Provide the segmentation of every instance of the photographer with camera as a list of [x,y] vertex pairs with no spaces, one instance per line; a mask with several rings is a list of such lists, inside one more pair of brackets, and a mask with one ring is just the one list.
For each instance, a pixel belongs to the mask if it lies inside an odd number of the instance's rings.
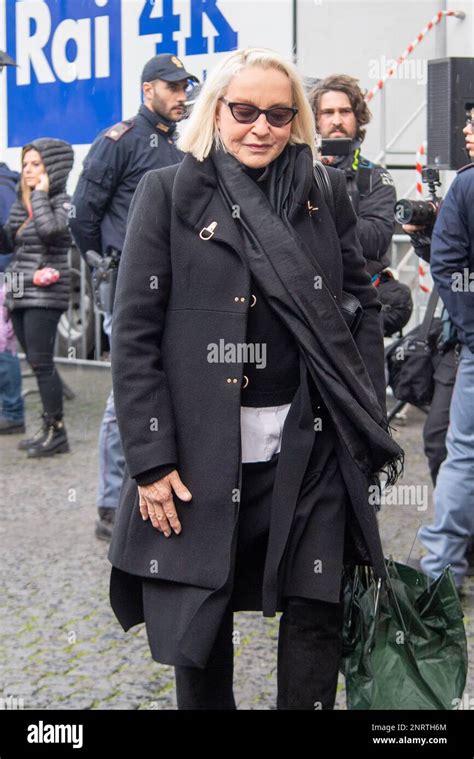
[[[78,247],[93,271],[94,292],[97,304],[104,313],[104,332],[111,337],[113,300],[121,252],[125,238],[127,215],[134,192],[141,178],[148,171],[180,163],[184,154],[175,145],[177,124],[186,114],[185,106],[191,81],[199,82],[197,77],[187,72],[181,60],[174,55],[162,54],[153,57],[145,65],[141,78],[144,101],[135,117],[122,121],[107,129],[97,137],[88,154],[72,201],[73,211],[70,226]],[[125,464],[115,412],[113,394],[111,390],[106,406],[99,437],[99,483],[97,500],[98,518],[96,525],[96,537],[110,541],[119,499]]]
[[[449,425],[446,438],[447,455],[439,470],[434,493],[435,523],[420,529],[419,540],[429,553],[421,558],[420,565],[423,571],[435,578],[450,563],[457,588],[460,588],[468,569],[466,551],[474,531],[474,514],[472,506],[474,501],[474,171],[472,162],[459,170],[440,209],[432,234],[430,263],[432,276],[457,334],[460,345],[459,362],[449,412]],[[430,229],[420,229],[419,225],[403,227],[418,241],[417,249],[426,261]],[[472,123],[464,128],[467,152],[474,162],[474,139]]]
[[[329,76],[317,82],[309,94],[309,98],[315,117],[317,130],[322,138],[322,162],[344,171],[347,187],[358,220],[357,229],[368,271],[377,287],[378,297],[383,307],[384,334],[388,336],[397,332],[407,323],[412,311],[412,302],[409,288],[395,279],[388,268],[391,262],[390,249],[391,238],[395,227],[393,209],[396,199],[396,193],[392,177],[384,167],[373,163],[361,155],[361,147],[371,115],[363,94],[355,78],[342,74]],[[338,155],[326,155],[332,148]]]

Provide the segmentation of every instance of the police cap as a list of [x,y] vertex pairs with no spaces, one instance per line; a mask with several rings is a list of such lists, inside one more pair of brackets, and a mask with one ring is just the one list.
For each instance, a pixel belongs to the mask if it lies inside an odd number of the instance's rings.
[[168,54],[162,54],[154,56],[145,65],[142,73],[141,82],[150,82],[159,79],[170,82],[180,81],[186,79],[199,82],[198,78],[186,71],[183,63],[177,56]]

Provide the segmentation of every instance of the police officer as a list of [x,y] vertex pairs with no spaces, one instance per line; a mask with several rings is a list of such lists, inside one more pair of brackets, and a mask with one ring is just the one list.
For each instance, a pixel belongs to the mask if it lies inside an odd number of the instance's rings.
[[[125,237],[127,216],[132,197],[140,179],[146,171],[175,164],[181,161],[184,154],[175,145],[177,123],[185,116],[185,104],[191,82],[198,82],[197,77],[189,73],[180,59],[174,55],[162,54],[154,57],[146,63],[141,76],[143,101],[136,116],[118,123],[99,134],[86,157],[72,202],[71,230],[82,255],[91,250],[103,256],[113,255],[118,260]],[[99,539],[110,540],[124,472],[124,458],[116,420],[112,391],[108,398],[99,436],[99,483],[97,501],[99,516],[96,525],[96,535]],[[104,330],[110,338],[112,317],[111,305],[104,315]]]

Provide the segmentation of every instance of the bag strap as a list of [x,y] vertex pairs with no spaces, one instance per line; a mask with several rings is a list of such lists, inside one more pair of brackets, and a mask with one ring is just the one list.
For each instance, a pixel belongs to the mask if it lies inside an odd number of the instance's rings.
[[[325,202],[329,209],[337,230],[336,212],[334,192],[328,171],[322,162],[316,161],[313,168],[314,177],[316,185],[323,196]],[[362,306],[357,297],[343,290],[342,293],[341,310],[347,324],[353,335],[354,335],[362,317]]]
[[323,196],[325,201],[329,208],[334,221],[336,216],[335,209],[335,201],[333,187],[326,168],[322,162],[316,161],[314,165],[314,176],[316,184]]
[[433,284],[433,288],[429,298],[425,314],[421,326],[419,336],[419,340],[426,342],[428,338],[429,333],[433,320],[439,298],[438,292],[435,286]]
[[363,198],[370,192],[372,184],[373,167],[359,166],[357,171],[356,182],[360,197]]

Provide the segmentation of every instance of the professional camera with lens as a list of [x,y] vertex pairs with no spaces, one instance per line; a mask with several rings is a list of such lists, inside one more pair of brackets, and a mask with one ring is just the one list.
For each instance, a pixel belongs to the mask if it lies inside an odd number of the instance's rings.
[[428,229],[433,227],[443,199],[437,195],[437,188],[441,186],[438,170],[433,168],[424,168],[422,171],[422,182],[428,185],[430,195],[429,199],[425,200],[399,199],[395,205],[394,210],[395,219],[400,225],[409,224],[424,227]]

